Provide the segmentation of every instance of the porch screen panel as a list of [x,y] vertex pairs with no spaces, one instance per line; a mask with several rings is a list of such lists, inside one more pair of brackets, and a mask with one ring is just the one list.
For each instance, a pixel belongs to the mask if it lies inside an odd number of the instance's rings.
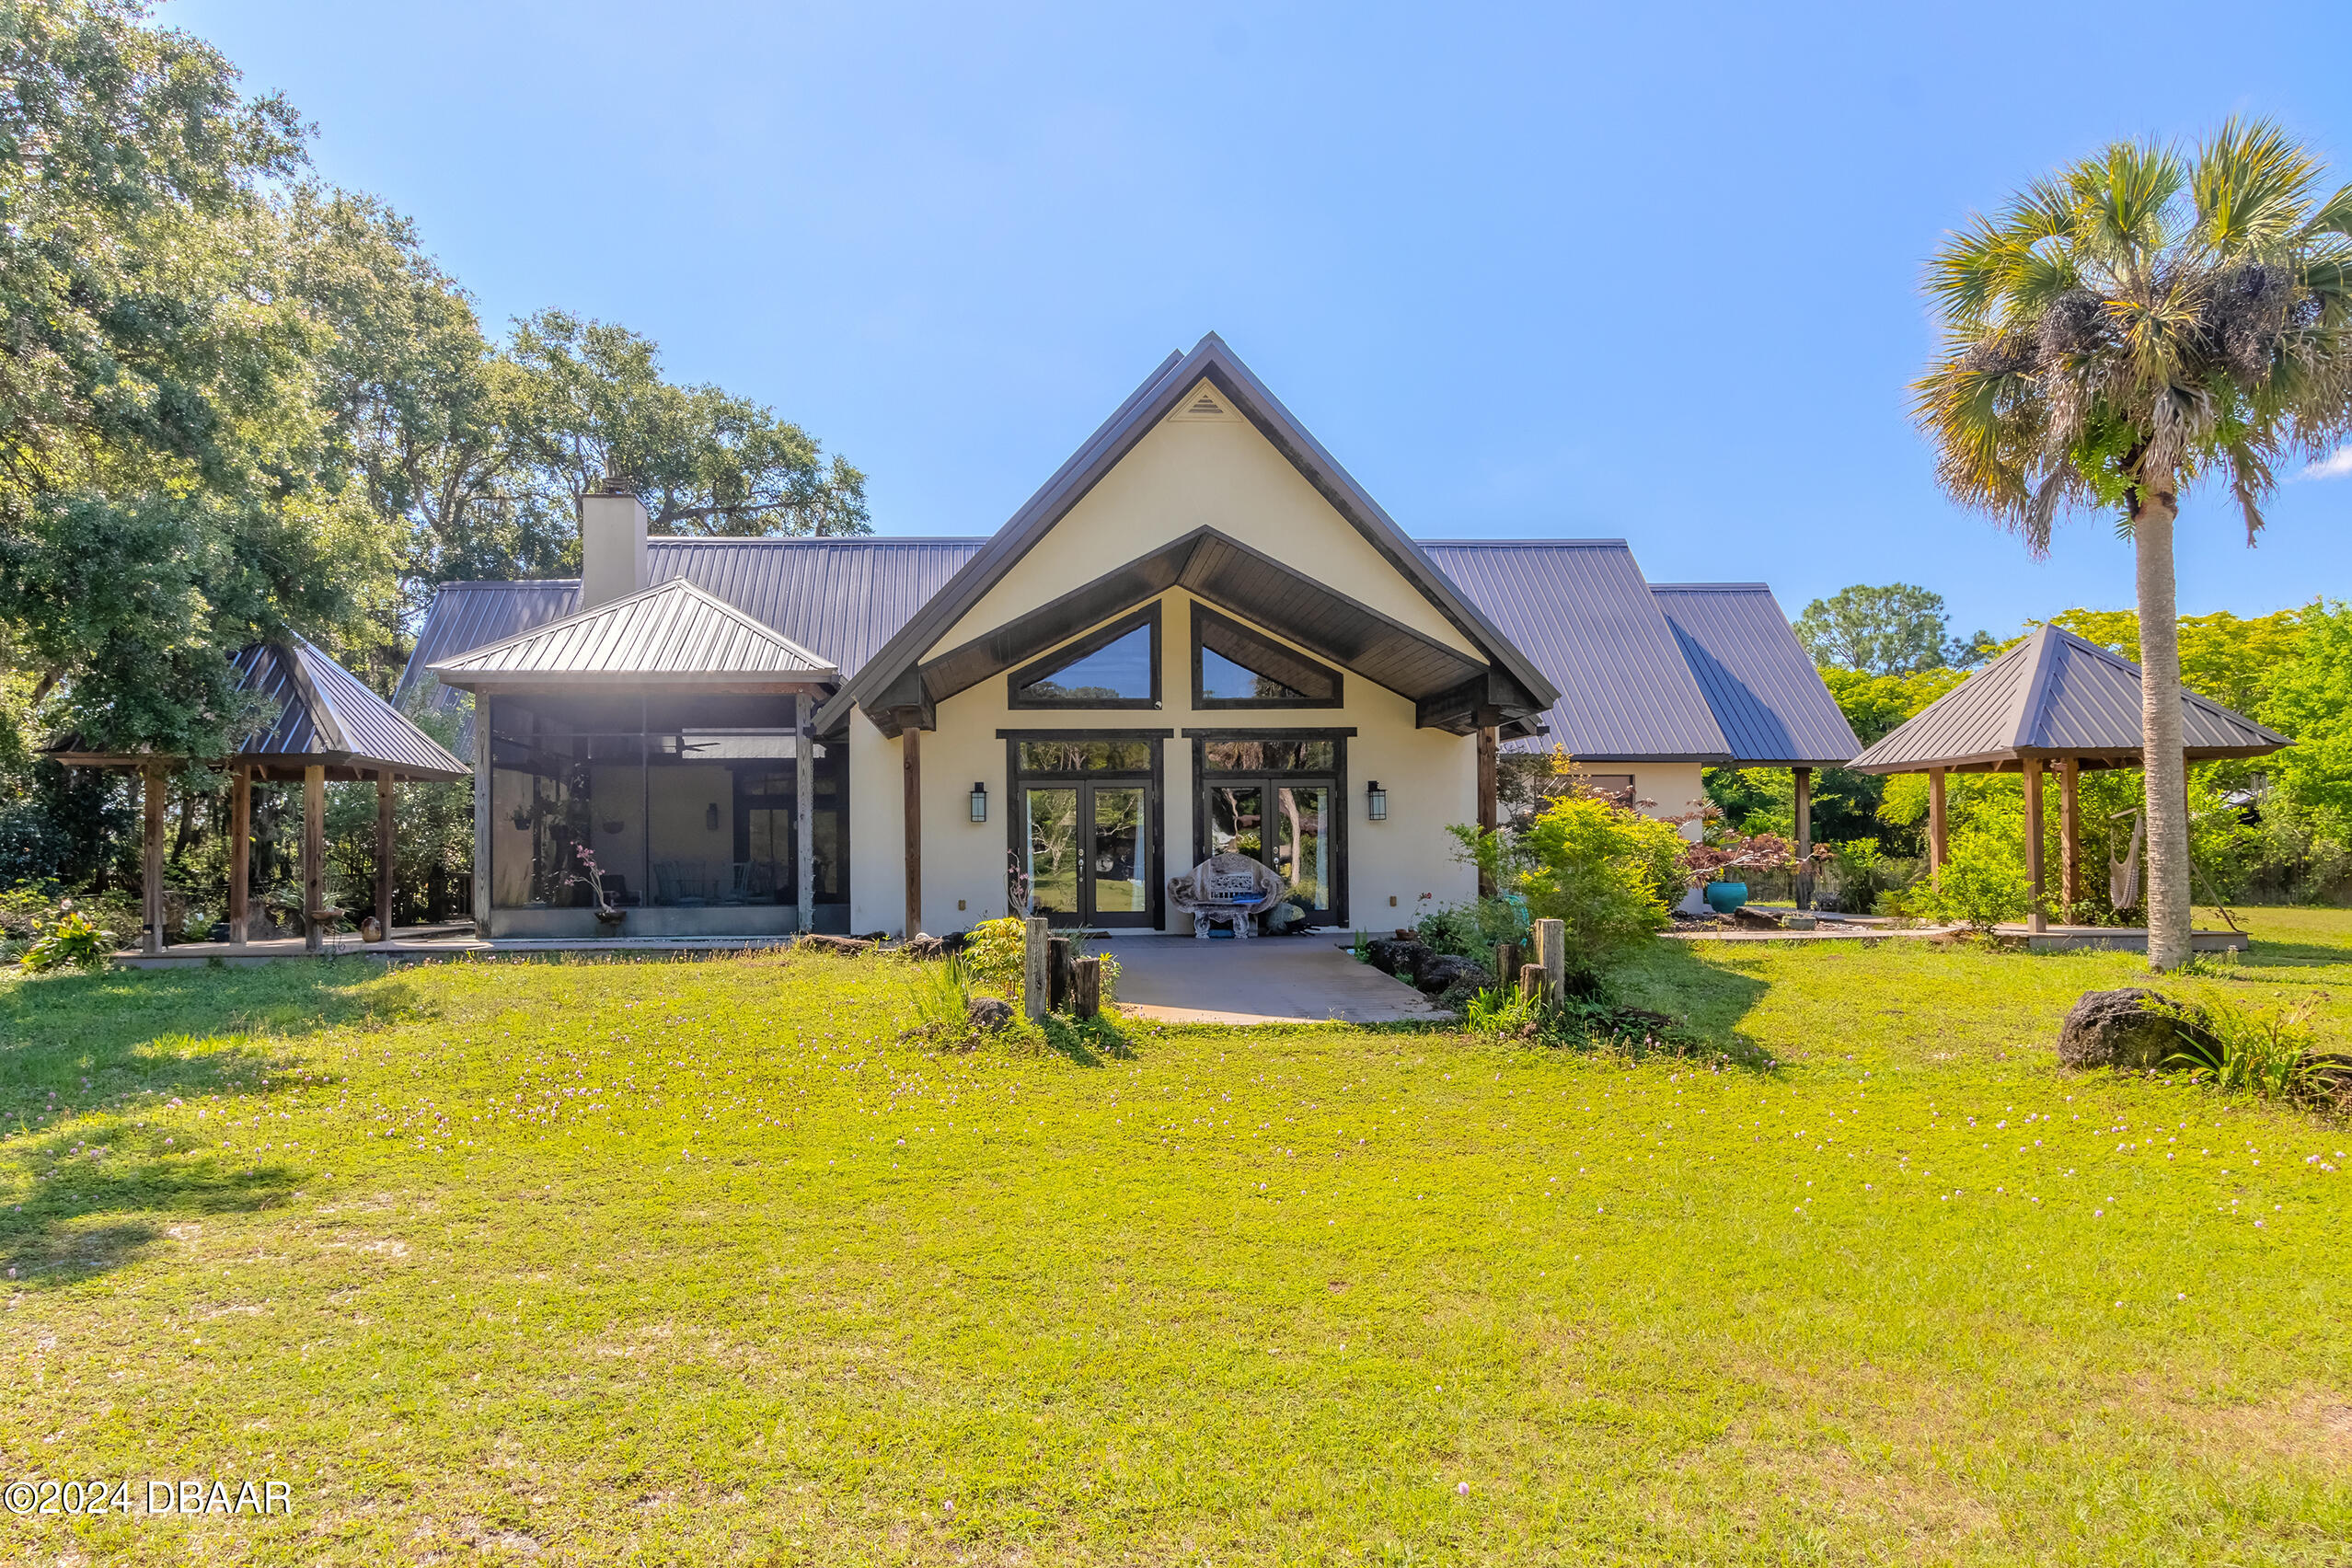
[[493,727],[490,829],[492,906],[505,908],[588,908],[595,903],[595,880],[601,876],[607,895],[624,905],[636,898],[646,818],[642,739],[637,735],[547,733],[532,731],[525,715],[520,725]]

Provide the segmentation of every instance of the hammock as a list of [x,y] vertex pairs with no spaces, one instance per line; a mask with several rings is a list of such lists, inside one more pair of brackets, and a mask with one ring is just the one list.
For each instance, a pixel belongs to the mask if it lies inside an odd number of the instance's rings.
[[2116,813],[2116,820],[2128,814],[2133,820],[2133,829],[2127,848],[2120,859],[2110,858],[2110,905],[2117,914],[2126,913],[2139,903],[2139,858],[2144,828],[2140,812],[2135,809],[2128,812]]

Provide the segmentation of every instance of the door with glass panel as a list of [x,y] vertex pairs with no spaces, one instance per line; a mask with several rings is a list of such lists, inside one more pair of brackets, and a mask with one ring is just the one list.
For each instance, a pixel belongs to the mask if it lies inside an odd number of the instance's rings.
[[1344,824],[1338,817],[1341,769],[1340,743],[1333,739],[1205,739],[1196,753],[1203,801],[1195,851],[1200,858],[1235,852],[1262,861],[1283,878],[1289,897],[1314,925],[1331,924],[1344,918]]
[[1028,783],[1020,789],[1027,849],[1023,870],[1035,913],[1057,924],[1137,928],[1150,924],[1151,866],[1148,824],[1153,792],[1147,782],[1086,782],[1069,783]]

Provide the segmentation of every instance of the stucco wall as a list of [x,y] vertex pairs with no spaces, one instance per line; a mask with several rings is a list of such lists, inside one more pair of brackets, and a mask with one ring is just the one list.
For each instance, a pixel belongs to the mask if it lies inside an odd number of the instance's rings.
[[[1694,810],[1703,799],[1702,765],[1695,763],[1633,762],[1579,757],[1578,766],[1589,773],[1606,775],[1633,775],[1635,798],[1646,813],[1662,818],[1680,815]],[[1701,832],[1701,824],[1695,821],[1683,824],[1683,836],[1695,841]]]
[[[1011,709],[1008,679],[1000,674],[938,705],[938,728],[921,736],[925,927],[938,933],[1007,913],[1008,815],[1018,811],[1000,730],[1166,730],[1160,812],[1163,860],[1151,873],[1158,882],[1191,870],[1195,801],[1187,728],[1297,730],[1351,728],[1341,810],[1346,811],[1350,925],[1378,930],[1412,921],[1420,911],[1475,896],[1475,870],[1456,860],[1447,824],[1476,820],[1475,740],[1416,727],[1411,701],[1343,671],[1343,708],[1196,712],[1192,705],[1190,651],[1191,596],[1179,589],[1162,597],[1162,707],[1159,711]],[[853,929],[902,929],[904,871],[899,742],[888,741],[860,714],[852,721]],[[969,797],[974,780],[987,783],[991,810],[986,825],[969,822]],[[1388,793],[1388,820],[1366,820],[1366,788],[1375,779]],[[1189,919],[1175,916],[1168,928],[1189,930]],[[1094,628],[1073,627],[1072,641]]]
[[1287,563],[1452,649],[1481,658],[1473,645],[1251,426],[1237,417],[1210,422],[1161,421],[924,657],[935,657],[1205,525]]

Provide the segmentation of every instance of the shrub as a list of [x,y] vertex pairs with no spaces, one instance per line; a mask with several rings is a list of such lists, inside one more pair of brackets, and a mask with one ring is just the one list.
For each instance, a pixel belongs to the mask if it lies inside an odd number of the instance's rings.
[[971,983],[1017,1003],[1021,997],[1025,962],[1025,923],[1018,917],[1009,917],[980,922],[973,928],[960,956]]
[[69,908],[52,928],[40,936],[26,951],[21,962],[26,970],[37,973],[68,966],[95,970],[106,967],[115,945],[115,933],[98,928],[79,912]]
[[2337,1084],[2339,1063],[2328,1061],[2316,1050],[2317,1036],[2310,1025],[2308,1008],[2264,1012],[2217,999],[2193,1010],[2176,1004],[2168,1009],[2175,1017],[2196,1024],[2197,1030],[2180,1032],[2184,1045],[2164,1065],[2187,1069],[2192,1079],[2226,1092],[2248,1093],[2266,1100],[2312,1101],[2331,1098]]
[[1553,800],[1523,836],[1523,849],[1532,863],[1517,879],[1532,917],[1562,920],[1567,970],[1572,982],[1586,989],[1607,968],[1670,923],[1663,894],[1679,886],[1684,841],[1673,825],[1592,797]]
[[1984,829],[1969,829],[1953,836],[1943,869],[1931,882],[1919,883],[1903,902],[1907,912],[1985,931],[2004,921],[2024,917],[2030,905],[2030,886],[2018,847],[2005,836]]
[[1461,1018],[1464,1028],[1470,1032],[1499,1036],[1516,1035],[1538,1018],[1539,1005],[1522,995],[1516,986],[1502,986],[1479,991],[1464,1002]]
[[1433,911],[1417,921],[1416,936],[1432,951],[1489,963],[1495,944],[1505,941],[1525,942],[1530,926],[1526,899],[1516,894],[1479,898],[1471,903]]

